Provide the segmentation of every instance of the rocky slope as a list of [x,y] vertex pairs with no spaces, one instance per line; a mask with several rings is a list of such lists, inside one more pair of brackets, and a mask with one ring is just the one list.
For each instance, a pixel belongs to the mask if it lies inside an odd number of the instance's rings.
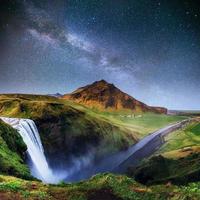
[[121,111],[122,110],[134,112],[138,113],[139,112],[150,112],[166,114],[167,113],[167,109],[158,107],[152,107],[145,104],[135,99],[129,95],[123,92],[112,84],[108,83],[104,80],[100,80],[102,81],[97,81],[90,85],[85,86],[80,88],[73,92],[74,93],[64,95],[62,98],[77,102],[78,103],[88,106],[92,108],[105,109],[117,111]]

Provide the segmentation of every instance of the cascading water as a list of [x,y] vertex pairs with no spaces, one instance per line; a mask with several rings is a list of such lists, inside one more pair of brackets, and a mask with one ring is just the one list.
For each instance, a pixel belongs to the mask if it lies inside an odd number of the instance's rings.
[[23,139],[24,142],[27,146],[27,151],[31,164],[30,168],[32,175],[46,183],[56,183],[58,182],[63,179],[58,175],[54,175],[48,164],[47,160],[45,156],[43,147],[40,138],[37,128],[33,120],[27,119],[8,118],[4,117],[0,117],[0,119],[11,126],[17,130]]

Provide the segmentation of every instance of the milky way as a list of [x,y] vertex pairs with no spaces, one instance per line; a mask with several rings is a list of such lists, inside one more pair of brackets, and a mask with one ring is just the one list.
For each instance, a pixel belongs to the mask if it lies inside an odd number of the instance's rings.
[[1,93],[40,93],[44,94],[60,92],[65,93],[70,92],[76,88],[100,79],[104,79],[115,84],[121,89],[138,99],[152,105],[163,106],[173,109],[200,109],[200,45],[200,8],[197,1],[187,0],[157,0],[153,1],[137,0],[104,0],[100,1],[92,0],[58,0],[48,1],[30,0],[22,1],[0,0],[0,71]]

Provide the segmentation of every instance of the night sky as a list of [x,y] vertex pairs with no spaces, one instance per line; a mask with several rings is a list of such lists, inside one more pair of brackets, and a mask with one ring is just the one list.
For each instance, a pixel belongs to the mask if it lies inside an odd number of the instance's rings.
[[46,94],[59,92],[68,93],[79,87],[101,79],[105,79],[136,98],[150,105],[163,106],[173,109],[200,109],[200,0],[50,0],[0,0],[0,93],[29,93]]

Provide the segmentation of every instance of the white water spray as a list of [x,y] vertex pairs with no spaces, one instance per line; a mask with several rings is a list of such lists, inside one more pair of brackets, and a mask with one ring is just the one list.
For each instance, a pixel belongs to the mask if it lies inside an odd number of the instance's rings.
[[46,183],[58,183],[58,182],[63,179],[58,175],[54,175],[52,171],[49,166],[45,156],[43,147],[40,138],[37,128],[33,120],[27,119],[8,118],[4,117],[0,117],[0,119],[11,126],[18,131],[21,136],[22,137],[24,142],[27,146],[27,152],[32,164],[31,168],[30,168],[32,175]]

